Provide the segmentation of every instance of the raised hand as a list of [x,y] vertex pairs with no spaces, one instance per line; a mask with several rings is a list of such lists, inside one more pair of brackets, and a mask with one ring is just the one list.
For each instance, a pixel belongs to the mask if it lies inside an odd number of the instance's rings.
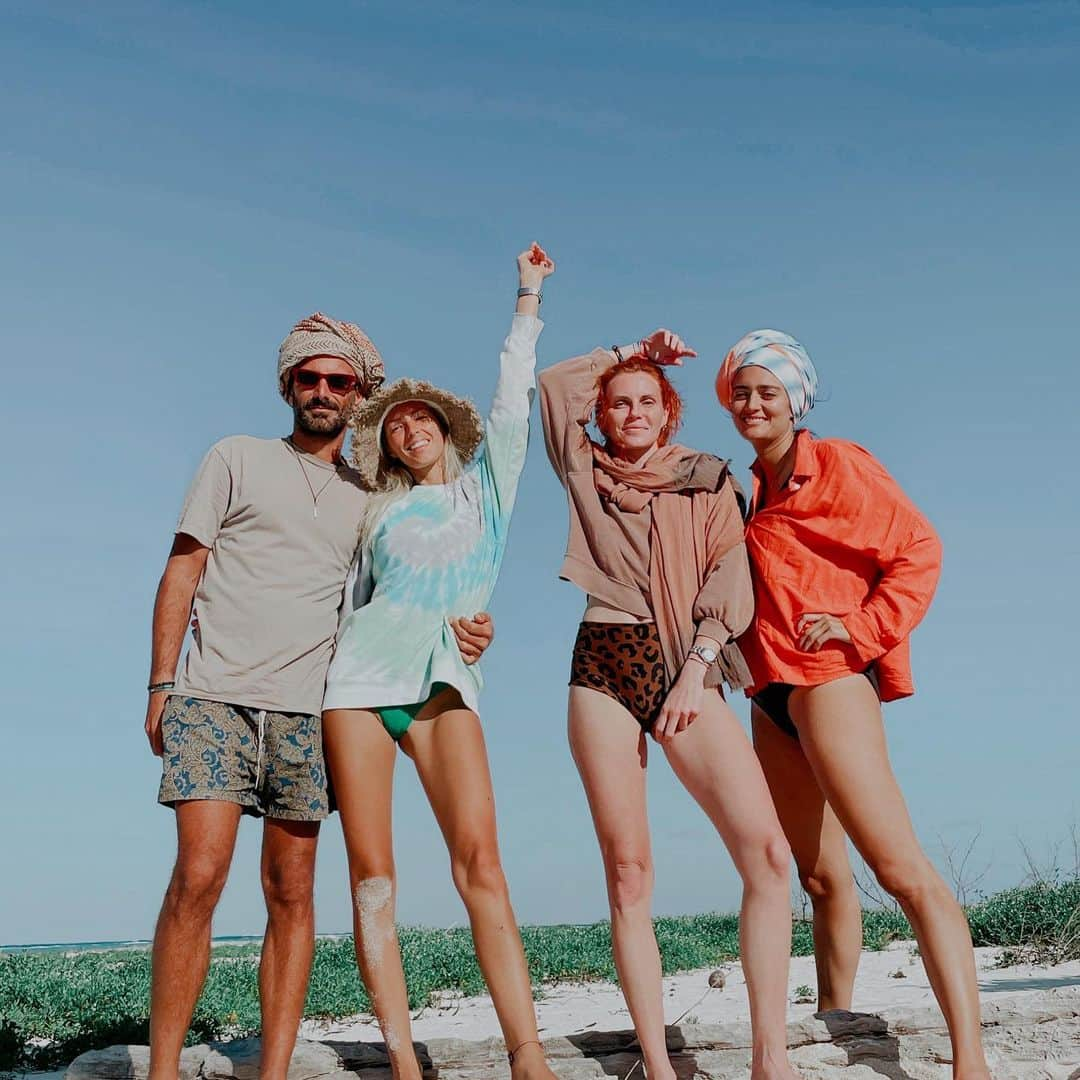
[[555,263],[538,243],[533,242],[531,246],[517,256],[520,286],[525,287],[539,288],[545,279],[555,271]]
[[686,345],[678,335],[661,327],[639,342],[636,355],[640,355],[660,365],[681,366],[684,357],[697,357],[696,351]]

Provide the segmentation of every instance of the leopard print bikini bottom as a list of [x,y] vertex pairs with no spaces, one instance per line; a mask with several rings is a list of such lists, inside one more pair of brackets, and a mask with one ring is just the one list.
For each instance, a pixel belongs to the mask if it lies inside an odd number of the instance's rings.
[[634,624],[581,622],[572,655],[570,686],[581,686],[601,692],[623,705],[646,731],[651,730],[666,696],[666,673],[660,641],[655,624],[649,623]]

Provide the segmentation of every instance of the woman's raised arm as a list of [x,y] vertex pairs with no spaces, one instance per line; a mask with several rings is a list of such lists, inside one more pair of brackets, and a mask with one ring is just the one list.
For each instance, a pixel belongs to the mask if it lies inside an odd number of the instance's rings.
[[529,417],[535,384],[535,346],[543,325],[536,315],[540,301],[540,284],[554,272],[555,264],[538,244],[534,243],[517,257],[519,288],[516,308],[510,331],[500,352],[499,375],[491,408],[487,418],[481,468],[490,496],[489,503],[496,524],[507,521],[515,499],[518,481],[524,462],[528,439]]

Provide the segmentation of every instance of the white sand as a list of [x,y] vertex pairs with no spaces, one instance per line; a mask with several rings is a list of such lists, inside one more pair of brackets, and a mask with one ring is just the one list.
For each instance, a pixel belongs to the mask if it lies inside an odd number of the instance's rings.
[[[882,952],[863,952],[856,985],[854,1008],[861,1012],[873,1012],[897,1006],[934,1005],[934,998],[913,942],[895,943]],[[592,1030],[612,1031],[630,1029],[632,1025],[619,989],[610,983],[559,984],[545,989],[537,1007],[541,1037],[565,1035]],[[726,981],[723,990],[708,987],[709,968],[664,978],[665,1019],[668,1024],[679,1022],[708,1024],[749,1019],[745,982],[739,962],[725,965]],[[443,993],[437,1003],[414,1012],[411,1034],[416,1041],[445,1037],[474,1040],[501,1035],[490,997],[463,998]],[[976,949],[980,995],[984,1002],[1064,986],[1080,986],[1080,960],[1048,968],[1023,965],[1000,969],[996,965],[1002,950],[995,948]],[[303,1039],[380,1042],[381,1034],[372,1016],[361,1015],[338,1021],[304,1021],[300,1034]],[[792,959],[789,983],[789,1020],[814,1013],[815,1001],[797,1002],[796,988],[815,985],[813,957]]]

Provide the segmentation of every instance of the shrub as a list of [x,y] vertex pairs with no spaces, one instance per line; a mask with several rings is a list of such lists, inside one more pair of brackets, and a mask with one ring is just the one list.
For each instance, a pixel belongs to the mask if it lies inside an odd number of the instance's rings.
[[1007,960],[1022,959],[1038,963],[1054,964],[1080,958],[1080,877],[1065,882],[1041,881],[1031,885],[1006,890],[968,908],[968,917],[975,945],[1005,945]]

